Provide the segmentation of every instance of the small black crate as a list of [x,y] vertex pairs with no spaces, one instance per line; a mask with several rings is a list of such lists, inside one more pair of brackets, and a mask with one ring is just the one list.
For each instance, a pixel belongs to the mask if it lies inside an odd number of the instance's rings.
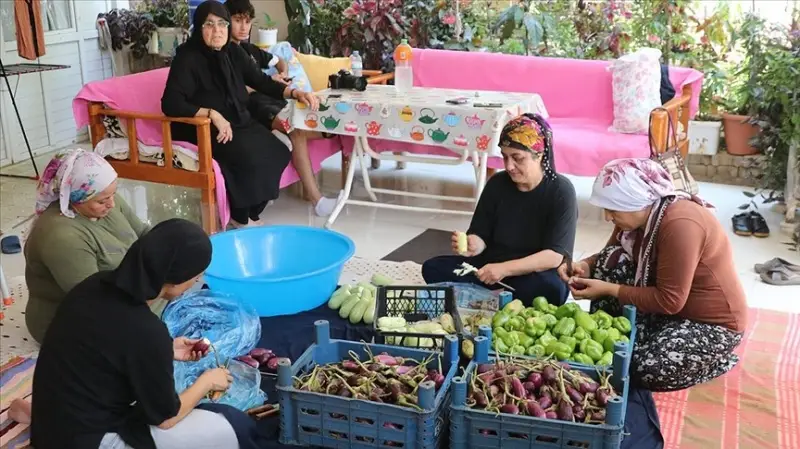
[[457,336],[460,340],[463,334],[463,327],[456,304],[454,292],[452,287],[438,286],[401,286],[394,285],[378,287],[376,302],[376,315],[374,325],[376,332],[375,343],[426,349],[443,350],[445,341],[444,335],[423,333],[403,332],[389,332],[381,331],[378,327],[378,322],[381,317],[402,317],[409,323],[427,320],[432,320],[447,312],[452,316]]

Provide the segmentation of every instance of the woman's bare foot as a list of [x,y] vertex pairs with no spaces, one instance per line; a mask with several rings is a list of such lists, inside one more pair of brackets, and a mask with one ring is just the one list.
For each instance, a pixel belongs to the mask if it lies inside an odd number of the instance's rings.
[[10,419],[18,423],[23,424],[31,424],[31,404],[29,401],[21,399],[16,399],[10,404],[8,415]]

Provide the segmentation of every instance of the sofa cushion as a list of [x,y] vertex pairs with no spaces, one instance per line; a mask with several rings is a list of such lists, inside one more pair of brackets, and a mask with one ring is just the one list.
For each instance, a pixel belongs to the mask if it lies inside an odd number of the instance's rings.
[[313,91],[316,92],[326,89],[328,86],[328,79],[330,75],[338,72],[343,69],[350,70],[350,59],[345,57],[337,58],[329,58],[313,55],[298,53],[297,57],[309,78]]
[[623,56],[612,62],[609,66],[612,76],[612,84],[614,120],[611,128],[611,132],[639,134],[648,133],[650,112],[661,105],[660,90],[661,73],[659,59],[661,52],[657,50],[647,49]]

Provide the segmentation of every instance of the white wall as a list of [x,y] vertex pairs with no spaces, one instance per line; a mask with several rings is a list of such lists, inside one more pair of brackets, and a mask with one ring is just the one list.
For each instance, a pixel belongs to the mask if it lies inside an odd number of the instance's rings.
[[[127,6],[127,1],[109,0],[48,0],[52,2],[65,2],[60,7],[68,7],[72,16],[72,28],[45,32],[46,53],[38,63],[70,65],[68,69],[25,75],[10,78],[11,89],[16,91],[15,97],[31,147],[36,155],[73,143],[87,140],[86,129],[76,129],[71,106],[73,98],[85,83],[112,76],[110,56],[99,49],[95,21],[98,14],[114,8]],[[3,129],[0,145],[0,166],[27,159],[27,150],[4,82],[0,78],[0,125]],[[5,65],[27,62],[17,55],[17,46],[15,40],[6,41],[2,36],[12,34],[0,28],[0,54]],[[0,7],[7,8],[9,2],[0,0]],[[0,20],[0,27],[7,25]]]
[[264,19],[264,13],[269,14],[271,18],[277,25],[279,39],[284,39],[287,35],[288,20],[285,8],[285,4],[283,0],[251,0],[256,13],[254,31],[257,29],[258,25],[263,23]]

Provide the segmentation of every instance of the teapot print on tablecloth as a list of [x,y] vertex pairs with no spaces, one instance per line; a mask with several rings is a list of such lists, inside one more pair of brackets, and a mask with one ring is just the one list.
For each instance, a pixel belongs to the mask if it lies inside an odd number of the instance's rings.
[[334,106],[335,110],[341,114],[345,114],[351,110],[351,105],[348,103],[340,101],[335,104]]
[[448,114],[444,115],[443,120],[447,125],[451,127],[455,127],[459,124],[460,120],[460,116],[451,111]]
[[488,148],[490,140],[489,136],[485,135],[481,135],[481,136],[476,137],[476,142],[478,150],[486,151]]
[[329,130],[333,130],[337,128],[340,124],[340,120],[336,119],[331,116],[325,116],[327,117],[322,117],[321,122],[325,128]]
[[321,101],[320,101],[318,110],[321,112],[325,112],[329,110],[330,108],[330,106],[328,104],[328,99],[326,98]]
[[418,126],[414,126],[411,130],[410,135],[411,139],[415,140],[416,141],[422,141],[425,139],[425,135],[424,130],[422,127]]
[[453,139],[453,144],[457,146],[466,147],[467,147],[469,143],[468,141],[463,134],[462,134]]
[[417,119],[422,123],[428,125],[435,124],[438,120],[434,111],[428,108],[423,108],[420,112],[421,116]]
[[400,138],[402,137],[402,133],[400,129],[396,127],[391,127],[393,128],[389,128],[387,132],[390,137],[395,138]]
[[473,129],[477,129],[482,127],[485,122],[485,120],[480,118],[476,113],[474,116],[468,117],[465,118],[465,122],[469,128]]
[[390,106],[386,104],[385,104],[381,106],[380,112],[380,116],[385,119],[389,118],[391,110]]
[[355,106],[355,108],[359,115],[363,116],[367,116],[370,115],[374,107],[366,103],[360,103]]
[[406,122],[411,122],[409,121],[413,120],[414,114],[413,110],[408,106],[406,106],[399,112],[400,119]]
[[310,114],[307,114],[304,122],[306,126],[310,129],[316,129],[318,125],[318,117],[317,115],[313,113],[308,113]]
[[357,124],[355,122],[351,121],[346,124],[345,123],[344,130],[346,132],[353,133],[357,133],[359,129]]
[[368,135],[372,136],[376,136],[380,134],[381,129],[383,125],[374,120],[366,124],[366,130]]
[[445,133],[441,128],[435,129],[437,130],[429,129],[427,130],[428,135],[434,142],[441,143],[445,141],[449,137],[450,133],[449,132]]

